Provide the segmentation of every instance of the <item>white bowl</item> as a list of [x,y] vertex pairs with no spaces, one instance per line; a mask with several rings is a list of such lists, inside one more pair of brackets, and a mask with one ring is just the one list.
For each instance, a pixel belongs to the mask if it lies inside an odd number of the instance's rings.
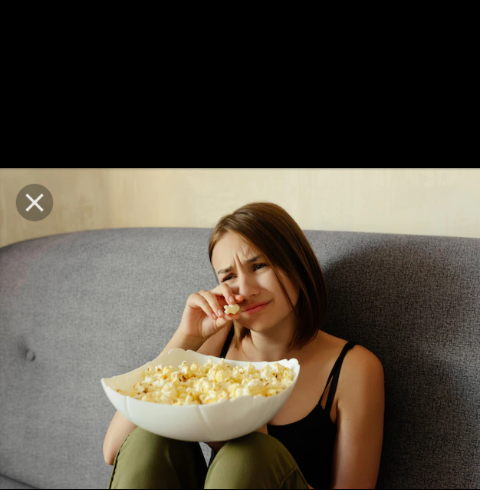
[[[194,351],[175,348],[138,368],[121,375],[100,379],[107,396],[115,408],[124,416],[139,427],[155,434],[183,441],[202,442],[224,441],[243,436],[257,430],[273,418],[290,396],[298,379],[300,368],[297,358],[279,360],[276,362],[292,369],[294,373],[294,380],[285,390],[271,397],[257,396],[243,396],[230,400],[201,405],[185,405],[177,406],[139,400],[116,392],[117,388],[129,392],[135,384],[143,379],[144,371],[149,365],[153,368],[159,364],[172,366],[176,368],[185,360],[189,366],[195,361],[200,367],[210,359],[217,364],[222,358],[200,354]],[[224,359],[231,366],[246,366],[248,362]],[[271,362],[252,362],[253,367],[260,369]]]

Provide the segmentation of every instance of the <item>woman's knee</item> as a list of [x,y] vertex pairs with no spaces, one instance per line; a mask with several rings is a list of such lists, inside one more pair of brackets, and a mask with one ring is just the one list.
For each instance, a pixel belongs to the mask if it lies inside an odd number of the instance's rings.
[[[156,435],[137,426],[127,437],[117,453],[113,466],[110,482],[110,489],[192,489],[190,481],[194,480],[195,486],[201,478],[202,486],[206,471],[206,465],[198,443],[176,440]],[[186,466],[194,477],[185,476],[180,472]]]
[[205,488],[214,489],[220,487],[244,489],[262,489],[265,485],[267,489],[279,485],[287,475],[298,468],[297,464],[291,454],[282,443],[272,436],[259,432],[254,432],[242,437],[229,441],[218,452],[208,471]]
[[163,437],[147,431],[139,427],[137,427],[129,434],[119,450],[120,451],[125,454],[127,452],[134,454],[141,451],[142,455],[153,455],[164,452],[170,443],[170,438]]
[[253,432],[249,434],[232,440],[222,447],[223,453],[231,453],[242,454],[244,459],[251,461],[252,464],[259,463],[261,464],[265,459],[269,459],[275,455],[279,456],[284,459],[291,459],[293,461],[289,452],[280,441],[270,435],[260,432]]
[[129,460],[129,466],[134,465],[138,467],[147,467],[153,464],[156,466],[166,458],[173,463],[180,458],[187,460],[191,457],[197,458],[201,452],[198,443],[177,440],[155,434],[138,427],[129,434],[117,453],[117,457],[120,453],[124,460]]
[[165,453],[169,443],[166,438],[154,434],[137,427],[128,435],[118,451],[113,466],[109,488],[112,489],[136,489],[145,488],[153,469],[162,461],[162,457]]

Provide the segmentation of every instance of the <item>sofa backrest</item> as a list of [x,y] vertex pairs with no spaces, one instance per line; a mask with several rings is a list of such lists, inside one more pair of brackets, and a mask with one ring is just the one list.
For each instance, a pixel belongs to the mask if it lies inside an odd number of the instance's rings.
[[[102,444],[115,410],[103,392],[99,379],[127,372],[158,356],[179,325],[187,297],[200,289],[213,289],[218,284],[208,258],[207,247],[211,229],[185,228],[131,228],[87,231],[57,235],[20,242],[0,249],[0,474],[38,488],[107,488],[112,467],[103,462]],[[326,332],[359,343],[377,355],[384,366],[386,386],[385,434],[378,489],[478,489],[480,482],[480,411],[480,243],[479,239],[306,230],[306,234],[325,273],[330,299]]]

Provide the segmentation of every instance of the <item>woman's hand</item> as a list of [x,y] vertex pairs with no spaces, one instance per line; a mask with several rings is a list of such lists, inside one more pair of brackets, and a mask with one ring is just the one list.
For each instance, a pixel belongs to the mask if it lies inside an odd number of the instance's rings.
[[[221,284],[209,291],[203,290],[192,294],[188,297],[180,325],[178,331],[184,336],[198,338],[204,341],[225,327],[231,325],[232,321],[239,318],[239,313],[233,315],[224,313],[224,305],[233,305],[244,300],[243,295],[238,295],[234,294],[229,286],[222,282]],[[230,297],[233,297],[233,301],[230,301]]]

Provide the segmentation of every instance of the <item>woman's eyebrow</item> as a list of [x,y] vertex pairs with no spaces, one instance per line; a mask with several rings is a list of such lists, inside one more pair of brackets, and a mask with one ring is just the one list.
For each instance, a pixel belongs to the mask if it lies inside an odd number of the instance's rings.
[[[249,264],[254,262],[261,258],[265,256],[263,254],[259,254],[261,255],[258,255],[245,261],[245,263]],[[228,268],[222,269],[217,272],[218,275],[222,273],[225,273],[230,271],[234,268],[231,266],[230,266]]]

